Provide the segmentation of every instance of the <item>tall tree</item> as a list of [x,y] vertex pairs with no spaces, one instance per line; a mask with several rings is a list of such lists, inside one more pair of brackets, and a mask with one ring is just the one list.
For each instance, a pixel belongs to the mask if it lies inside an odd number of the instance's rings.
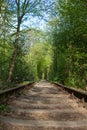
[[28,14],[30,14],[32,16],[37,16],[41,17],[43,16],[43,12],[41,11],[46,11],[50,9],[47,9],[48,5],[49,4],[44,4],[47,2],[44,0],[21,0],[23,1],[19,0],[9,0],[10,2],[10,10],[12,10],[14,18],[15,21],[16,19],[16,26],[17,24],[16,28],[16,32],[15,33],[16,37],[14,43],[14,50],[12,58],[12,61],[10,69],[9,74],[7,81],[10,82],[11,80],[11,79],[15,65],[16,57],[17,57],[18,45],[20,32],[20,28],[22,24],[23,20],[24,22],[27,17],[28,19]]
[[[61,75],[64,76],[63,79],[63,81],[72,85],[79,86],[83,86],[85,85],[87,81],[85,77],[86,77],[87,73],[87,69],[86,68],[87,64],[86,60],[87,54],[86,56],[87,40],[87,18],[87,8],[86,4],[87,4],[86,0],[77,0],[79,1],[73,0],[56,0],[55,10],[56,14],[56,16],[53,21],[52,19],[51,26],[51,31],[52,35],[51,35],[53,47],[54,45],[54,62],[53,66],[54,70],[53,71],[55,75],[54,77],[55,77],[57,81],[61,81]],[[56,74],[55,71],[55,65],[56,67]],[[63,63],[63,67],[62,65]]]

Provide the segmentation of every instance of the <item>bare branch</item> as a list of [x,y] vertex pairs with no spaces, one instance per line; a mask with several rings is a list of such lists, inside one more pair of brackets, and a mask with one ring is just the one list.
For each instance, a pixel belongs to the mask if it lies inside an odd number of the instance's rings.
[[18,0],[15,0],[15,2],[18,6]]

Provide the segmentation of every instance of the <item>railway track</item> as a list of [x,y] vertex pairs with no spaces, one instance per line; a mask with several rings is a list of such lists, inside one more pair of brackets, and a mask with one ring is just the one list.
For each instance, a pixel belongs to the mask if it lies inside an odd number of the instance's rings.
[[20,92],[18,92],[16,96],[11,99],[8,100],[7,104],[7,108],[6,112],[1,112],[0,117],[0,130],[87,130],[87,109],[83,107],[83,104],[78,102],[80,101],[76,98],[75,98],[68,93],[65,92],[64,89],[57,85],[46,82],[40,82],[35,84],[34,84],[32,88],[28,87]]

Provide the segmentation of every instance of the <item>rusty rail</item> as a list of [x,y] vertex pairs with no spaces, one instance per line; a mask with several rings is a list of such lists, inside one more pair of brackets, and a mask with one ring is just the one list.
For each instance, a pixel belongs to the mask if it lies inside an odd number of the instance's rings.
[[27,84],[22,84],[24,85],[20,84],[22,85],[16,85],[18,86],[10,89],[5,90],[2,92],[0,92],[0,104],[4,103],[8,100],[10,96],[14,95],[19,91],[23,89],[28,86],[29,87],[30,86],[31,87],[34,83],[35,82],[31,82]]
[[87,92],[81,91],[74,88],[68,87],[58,83],[54,83],[54,84],[59,86],[63,88],[64,90],[78,98],[83,101],[87,102]]

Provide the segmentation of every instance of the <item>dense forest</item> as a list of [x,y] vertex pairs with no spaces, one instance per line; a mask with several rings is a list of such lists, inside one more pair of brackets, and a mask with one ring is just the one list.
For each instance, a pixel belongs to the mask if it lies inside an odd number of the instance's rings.
[[50,25],[50,29],[51,39],[53,47],[53,62],[51,74],[51,79],[56,80],[54,81],[59,81],[60,83],[67,84],[70,86],[76,87],[80,87],[82,88],[86,87],[87,83],[87,1],[85,0],[57,0],[55,7],[56,15],[57,16],[52,19],[51,19],[49,23]]
[[[1,0],[0,3],[0,84],[5,82],[8,83],[19,83],[25,81],[36,81],[44,79],[61,83],[66,85],[84,89],[87,87],[87,1],[85,0],[47,0],[49,1],[43,0]],[[46,22],[46,29],[43,30],[34,26],[30,26],[24,25],[25,21],[30,21],[30,17],[33,22],[33,18],[37,18]],[[37,22],[35,23],[39,26]]]

